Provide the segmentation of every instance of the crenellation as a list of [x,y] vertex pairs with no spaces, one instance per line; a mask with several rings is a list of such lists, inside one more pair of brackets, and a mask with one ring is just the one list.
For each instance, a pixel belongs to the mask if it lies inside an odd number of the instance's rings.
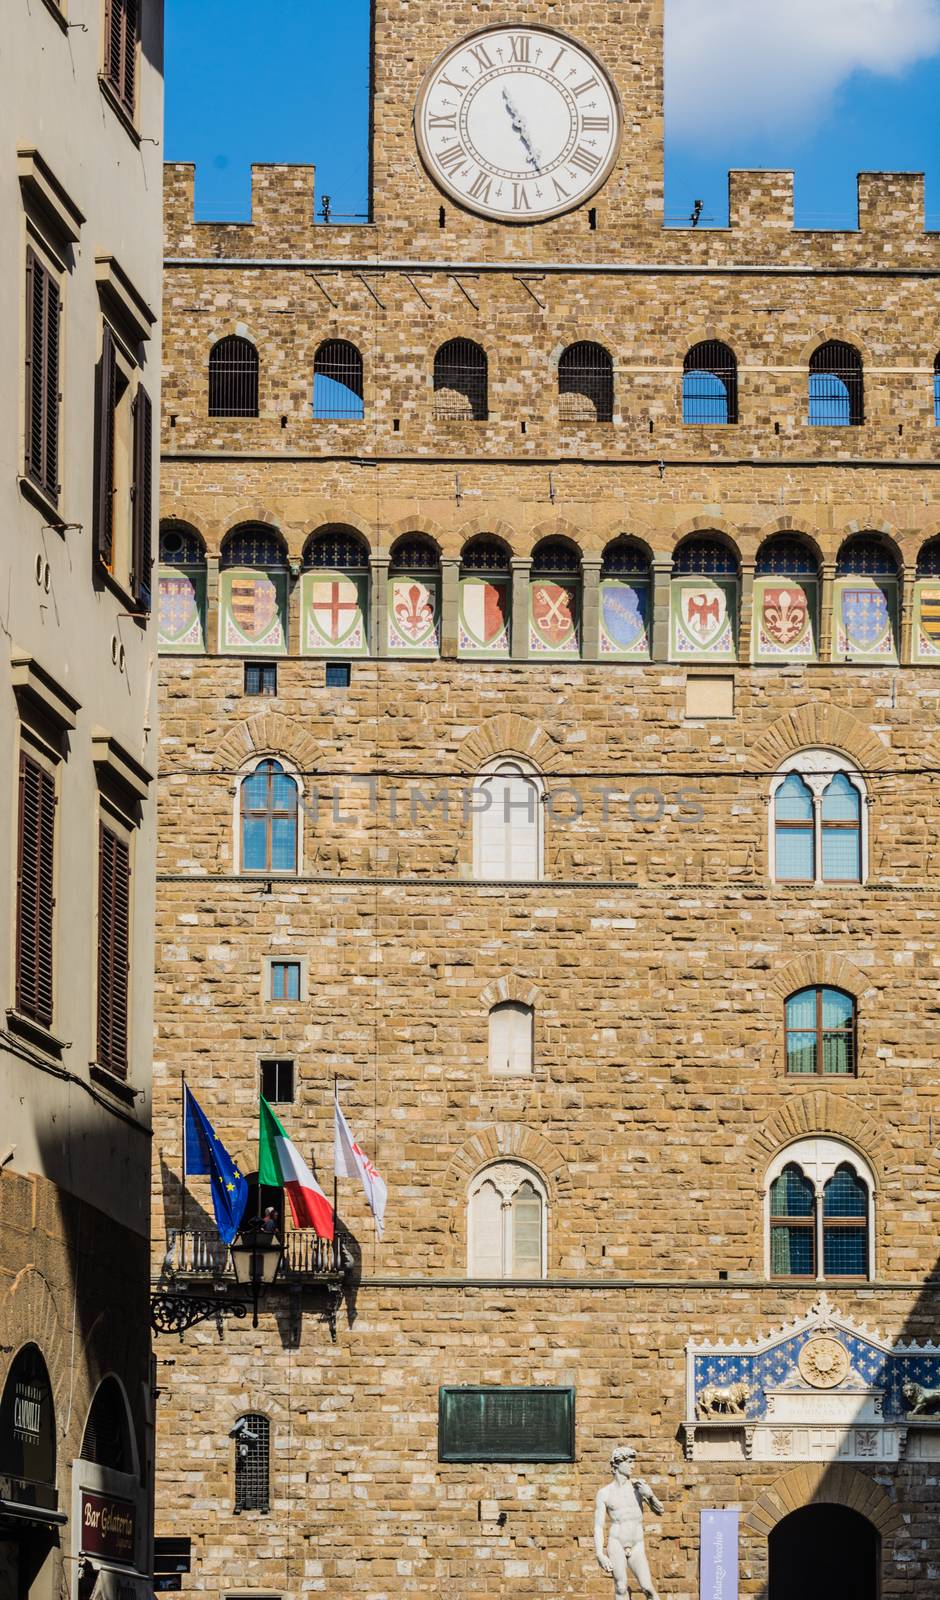
[[739,170],[729,171],[729,227],[752,233],[777,232],[781,230],[792,230],[794,225],[794,175],[792,171]]
[[925,178],[923,173],[907,172],[863,172],[858,175],[858,228],[865,232],[882,234],[888,239],[906,241],[923,235],[925,228]]

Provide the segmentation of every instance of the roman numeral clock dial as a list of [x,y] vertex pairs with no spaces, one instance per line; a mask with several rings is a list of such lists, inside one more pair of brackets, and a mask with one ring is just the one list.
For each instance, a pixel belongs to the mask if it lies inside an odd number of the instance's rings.
[[415,130],[422,161],[437,185],[465,208],[499,221],[534,222],[572,210],[600,188],[614,167],[621,142],[622,114],[616,89],[599,61],[581,45],[550,29],[501,26],[476,33],[447,51],[427,73],[415,109]]

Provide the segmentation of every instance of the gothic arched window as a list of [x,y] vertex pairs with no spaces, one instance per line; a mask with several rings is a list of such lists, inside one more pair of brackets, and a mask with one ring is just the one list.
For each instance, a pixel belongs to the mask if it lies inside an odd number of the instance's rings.
[[543,788],[541,779],[530,764],[519,758],[500,758],[490,764],[476,780],[472,796],[473,816],[473,873],[477,881],[536,881],[542,877],[542,808]]
[[862,360],[857,348],[843,341],[831,339],[819,347],[811,357],[809,380],[809,424],[815,426],[858,426],[864,422],[864,385]]
[[298,872],[299,834],[298,782],[278,761],[267,758],[258,763],[241,781],[239,789],[240,833],[240,870],[244,873],[292,874]]
[[610,423],[613,419],[614,389],[613,361],[609,353],[601,344],[590,341],[580,341],[569,346],[561,354],[558,365],[559,413],[562,420]]
[[203,540],[195,530],[182,523],[166,522],[161,525],[159,537],[158,610],[158,647],[161,652],[194,653],[205,649],[205,621],[207,578],[207,560]]
[[832,1279],[870,1280],[874,1272],[874,1176],[860,1155],[842,1142],[825,1136],[800,1140],[777,1155],[767,1175],[767,1235],[769,1275],[774,1278],[822,1281]]
[[688,425],[728,425],[738,422],[738,373],[735,355],[728,345],[718,341],[710,340],[698,343],[685,355],[682,391],[683,422]]
[[257,349],[249,339],[237,335],[230,335],[221,339],[211,348],[209,359],[209,390],[208,411],[209,417],[257,417],[259,413],[259,359]]
[[488,360],[485,350],[478,344],[463,337],[447,341],[435,354],[433,378],[434,396],[434,415],[438,420],[483,421],[488,419]]
[[361,420],[364,416],[364,380],[362,355],[355,345],[345,340],[329,340],[323,342],[317,350],[314,361],[313,418],[319,420]]
[[546,1275],[547,1200],[544,1185],[530,1168],[516,1162],[498,1162],[484,1169],[471,1184],[468,1200],[468,1274],[475,1278],[518,1279],[540,1279]]
[[772,783],[772,830],[770,876],[777,883],[860,883],[866,880],[868,853],[866,791],[862,777],[844,756],[829,749],[806,750],[787,759],[778,771]]

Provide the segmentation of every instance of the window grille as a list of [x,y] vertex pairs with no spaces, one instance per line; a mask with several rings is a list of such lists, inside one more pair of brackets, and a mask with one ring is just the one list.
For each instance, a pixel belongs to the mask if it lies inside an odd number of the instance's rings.
[[269,1509],[269,1472],[270,1426],[268,1419],[261,1414],[249,1413],[238,1419],[235,1430],[235,1512],[256,1511],[267,1513]]
[[500,541],[484,537],[475,538],[469,542],[462,553],[461,564],[464,570],[507,574],[511,571],[510,553]]
[[925,544],[920,551],[918,557],[916,574],[918,578],[935,578],[940,576],[940,539],[934,539]]
[[940,354],[935,358],[934,369],[933,387],[934,401],[934,417],[936,425],[940,427]]
[[683,382],[683,420],[684,424],[717,425],[735,424],[738,420],[738,379],[736,358],[728,346],[718,341],[704,341],[695,346],[685,355]]
[[642,547],[627,538],[619,538],[607,546],[603,554],[602,577],[624,577],[648,578],[650,567],[649,557]]
[[580,576],[581,564],[579,551],[565,541],[552,539],[540,542],[533,551],[532,568],[533,573],[558,575],[572,577]]
[[733,551],[719,540],[704,538],[692,538],[685,541],[676,552],[673,567],[673,576],[738,576],[738,561]]
[[204,545],[199,535],[182,527],[164,525],[160,532],[159,553],[161,563],[177,566],[196,567],[204,567],[206,559]]
[[243,780],[240,794],[242,838],[241,867],[245,873],[264,872],[292,873],[297,870],[298,798],[296,782],[277,761],[268,760],[260,762],[252,774]]
[[436,571],[440,565],[440,558],[437,548],[429,539],[418,537],[407,537],[398,542],[391,555],[390,570],[404,572]]
[[766,540],[761,546],[758,552],[755,571],[757,577],[776,576],[789,577],[818,576],[818,563],[812,551],[801,539],[786,535],[779,535]]
[[897,561],[889,547],[878,536],[865,534],[852,537],[842,546],[837,559],[836,576],[841,577],[850,576],[897,577]]
[[247,697],[277,697],[277,662],[256,662],[246,661],[244,667],[244,692]]
[[257,417],[259,413],[259,359],[257,349],[249,340],[237,335],[230,335],[217,342],[210,352],[209,363],[209,396],[208,413],[210,417]]
[[276,1059],[262,1061],[260,1065],[261,1087],[261,1094],[269,1104],[284,1103],[292,1103],[295,1097],[294,1080],[294,1060]]
[[562,354],[558,364],[559,413],[562,420],[589,421],[610,423],[613,419],[614,384],[612,359],[608,351],[601,345],[587,340],[570,345]]
[[862,361],[858,351],[848,343],[836,340],[824,344],[811,356],[809,386],[809,423],[818,426],[838,426],[861,425],[864,420],[864,393]]
[[272,961],[270,971],[270,994],[272,1000],[299,1001],[301,997],[301,964],[295,961]]
[[342,689],[350,687],[351,681],[351,663],[326,662],[325,667],[325,687]]
[[222,543],[220,566],[222,570],[237,567],[252,567],[277,570],[283,570],[286,566],[284,547],[278,534],[263,524],[247,524],[231,532]]
[[442,346],[436,353],[434,364],[434,415],[437,420],[483,421],[488,419],[488,358],[482,347],[470,340],[454,339]]
[[357,535],[342,528],[337,528],[314,535],[307,542],[304,552],[304,567],[308,570],[318,568],[353,570],[358,569],[369,570],[369,554],[367,546]]
[[856,1015],[854,999],[849,995],[837,989],[819,987],[804,990],[790,997],[786,1003],[786,1069],[789,1075],[853,1076],[856,1070]]
[[96,1393],[86,1422],[81,1449],[81,1459],[118,1472],[131,1473],[134,1468],[126,1405],[117,1380],[111,1376],[102,1381]]
[[364,387],[362,355],[354,344],[343,340],[331,340],[323,342],[316,353],[314,364],[313,414],[316,420],[361,420],[364,416]]

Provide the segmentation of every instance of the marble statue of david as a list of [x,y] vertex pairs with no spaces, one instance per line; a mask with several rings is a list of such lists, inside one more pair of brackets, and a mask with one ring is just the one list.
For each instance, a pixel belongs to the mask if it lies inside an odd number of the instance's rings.
[[[594,1535],[597,1560],[603,1571],[614,1578],[616,1600],[629,1600],[631,1577],[636,1581],[645,1600],[659,1600],[651,1575],[644,1542],[643,1506],[648,1506],[657,1515],[663,1515],[663,1506],[647,1484],[631,1476],[637,1453],[632,1447],[622,1446],[614,1450],[610,1463],[614,1480],[599,1491],[596,1498]],[[605,1534],[608,1517],[610,1526],[605,1549]]]

